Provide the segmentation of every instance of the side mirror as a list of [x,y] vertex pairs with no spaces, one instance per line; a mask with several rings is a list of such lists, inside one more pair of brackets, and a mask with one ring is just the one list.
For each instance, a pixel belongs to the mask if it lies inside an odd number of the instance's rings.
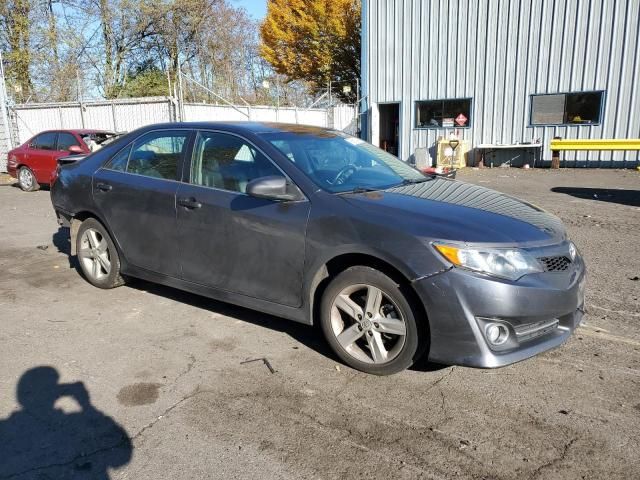
[[304,199],[304,196],[297,186],[290,182],[283,176],[268,176],[256,179],[248,183],[246,187],[246,193],[251,196],[261,198],[283,201],[296,201]]
[[84,152],[80,146],[76,145],[73,145],[68,148],[68,152],[70,153],[77,154],[83,154]]

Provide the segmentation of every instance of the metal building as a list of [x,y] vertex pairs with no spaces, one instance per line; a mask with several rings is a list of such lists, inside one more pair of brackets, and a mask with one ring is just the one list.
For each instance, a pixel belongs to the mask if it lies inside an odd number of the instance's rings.
[[[543,161],[550,161],[549,141],[554,137],[602,139],[607,138],[640,138],[640,0],[362,0],[362,62],[363,132],[367,139],[407,160],[415,160],[416,149],[432,153],[438,137],[448,138],[454,131],[473,148],[483,144],[514,144],[541,140]],[[566,166],[634,166],[639,164],[640,152],[564,152],[563,157]],[[472,150],[471,163],[478,160],[478,150]]]

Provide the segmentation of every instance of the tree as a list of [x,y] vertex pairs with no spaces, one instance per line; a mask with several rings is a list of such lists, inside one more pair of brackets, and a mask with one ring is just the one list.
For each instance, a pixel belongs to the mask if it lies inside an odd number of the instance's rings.
[[126,61],[128,56],[142,45],[143,40],[155,33],[152,28],[153,22],[149,15],[153,8],[150,2],[138,0],[97,0],[97,6],[102,32],[104,58],[103,87],[105,98],[116,97],[123,83],[126,72]]
[[33,86],[30,72],[31,58],[30,33],[30,24],[31,4],[30,0],[0,0],[0,27],[2,34],[2,42],[1,46],[6,45],[8,50],[5,57],[7,77],[7,82],[13,90],[17,101],[24,101],[32,94]]
[[146,70],[143,70],[128,77],[126,83],[120,88],[119,97],[130,98],[152,96],[166,96],[168,93],[168,82],[167,75],[163,72],[154,67]]
[[[336,84],[336,95],[347,102],[355,101],[355,93],[356,80],[360,75],[360,0],[269,0],[266,17],[260,28],[262,42],[261,53],[277,72],[286,76],[288,80],[300,80],[308,82],[315,92],[323,91],[331,81]],[[343,93],[342,87],[348,84],[352,86],[350,93]]]

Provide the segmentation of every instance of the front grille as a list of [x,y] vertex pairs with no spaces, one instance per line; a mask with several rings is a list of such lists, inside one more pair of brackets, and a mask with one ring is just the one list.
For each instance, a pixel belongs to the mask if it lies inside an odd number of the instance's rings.
[[544,266],[546,272],[557,272],[564,271],[568,270],[571,264],[571,260],[566,256],[554,256],[552,257],[540,257],[539,259]]

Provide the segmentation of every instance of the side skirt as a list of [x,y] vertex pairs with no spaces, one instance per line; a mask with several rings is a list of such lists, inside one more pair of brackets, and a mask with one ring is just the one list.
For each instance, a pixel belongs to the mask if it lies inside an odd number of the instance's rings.
[[306,313],[308,309],[306,305],[299,307],[291,307],[270,302],[239,294],[218,289],[160,274],[129,265],[123,267],[123,274],[151,282],[156,283],[203,296],[227,303],[236,305],[309,325],[313,324]]

